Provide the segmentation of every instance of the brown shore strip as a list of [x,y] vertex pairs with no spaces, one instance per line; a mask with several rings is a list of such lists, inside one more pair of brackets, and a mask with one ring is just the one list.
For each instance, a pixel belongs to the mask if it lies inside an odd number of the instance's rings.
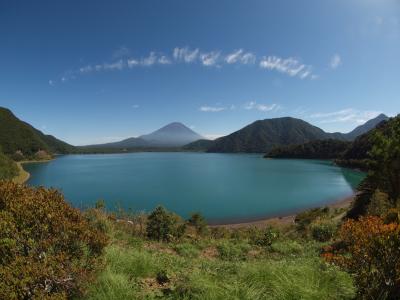
[[[247,222],[229,224],[213,225],[209,227],[221,227],[233,229],[239,228],[258,227],[260,228],[268,226],[285,227],[294,224],[294,219],[295,221],[296,214],[290,214],[290,215],[279,217],[272,217],[260,220]],[[336,209],[341,208],[348,208],[351,204],[355,198],[356,194],[347,197],[340,200],[324,206],[322,207],[327,207]]]

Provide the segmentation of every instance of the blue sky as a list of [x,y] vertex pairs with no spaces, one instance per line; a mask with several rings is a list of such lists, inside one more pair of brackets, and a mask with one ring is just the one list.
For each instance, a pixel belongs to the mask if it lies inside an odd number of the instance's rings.
[[180,121],[207,137],[214,137],[230,133],[256,120],[284,116],[291,116],[301,118],[328,131],[349,131],[359,124],[381,112],[392,116],[400,112],[400,0],[343,0],[329,1],[313,0],[293,1],[213,0],[191,1],[186,0],[106,1],[0,1],[0,105],[12,109],[17,116],[47,133],[52,134],[73,144],[85,144],[106,142],[150,132],[172,121]]

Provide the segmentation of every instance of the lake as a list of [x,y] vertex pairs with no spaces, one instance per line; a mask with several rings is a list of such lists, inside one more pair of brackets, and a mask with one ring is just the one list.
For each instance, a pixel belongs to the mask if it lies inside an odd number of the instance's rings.
[[363,178],[364,174],[335,166],[330,161],[310,160],[281,160],[263,159],[262,155],[246,154],[171,153],[133,153],[129,154],[83,155],[65,155],[47,163],[27,164],[23,166],[31,175],[28,185],[54,187],[62,191],[69,202],[77,208],[86,208],[92,206],[99,199],[105,199],[108,209],[115,210],[120,207],[137,211],[149,211],[160,204],[184,217],[195,211],[201,212],[210,222],[233,222],[259,219],[264,217],[282,215],[330,203],[351,195],[354,189]]

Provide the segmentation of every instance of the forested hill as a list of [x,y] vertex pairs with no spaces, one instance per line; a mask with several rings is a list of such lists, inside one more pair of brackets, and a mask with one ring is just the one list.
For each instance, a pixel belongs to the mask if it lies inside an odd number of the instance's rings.
[[336,159],[337,164],[344,166],[358,168],[366,170],[368,167],[370,157],[370,153],[374,145],[374,141],[377,134],[387,136],[388,134],[388,129],[394,122],[398,122],[400,117],[398,116],[385,121],[381,122],[373,129],[364,134],[359,136],[352,142],[348,142],[337,140],[324,140],[314,141],[302,144],[290,146],[278,147],[272,150],[264,156],[268,158],[294,158],[327,159]]
[[41,150],[51,154],[60,153],[69,153],[74,151],[74,147],[50,135],[46,135],[44,134],[27,123],[20,120],[8,109],[0,107],[0,145],[6,155],[13,155],[17,152],[21,152],[25,156],[29,157]]
[[264,153],[268,152],[274,148],[280,146],[300,144],[315,140],[334,139],[344,140],[343,134],[337,133],[327,133],[319,128],[299,119],[287,117],[279,118],[261,120],[257,121],[227,136],[218,139],[208,148],[208,152],[237,152]]
[[308,142],[304,144],[287,146],[275,148],[265,155],[266,158],[288,158],[311,159],[334,159],[340,157],[351,146],[351,142],[331,139],[326,140],[320,140]]

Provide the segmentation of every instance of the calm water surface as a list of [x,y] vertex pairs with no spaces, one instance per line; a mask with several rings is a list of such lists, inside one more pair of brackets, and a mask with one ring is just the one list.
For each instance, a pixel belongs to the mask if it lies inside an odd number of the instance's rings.
[[329,203],[352,194],[353,190],[363,178],[364,174],[333,166],[329,161],[307,160],[273,160],[263,159],[261,155],[233,154],[177,153],[133,153],[129,154],[95,155],[72,155],[62,156],[48,163],[28,164],[23,167],[32,175],[28,183],[37,186],[55,187],[63,192],[70,203],[79,208],[91,207],[99,199],[104,199],[109,209],[123,208],[128,209],[149,211],[159,204],[185,217],[191,212],[199,211],[211,221],[225,222],[254,219],[294,212],[303,209]]

